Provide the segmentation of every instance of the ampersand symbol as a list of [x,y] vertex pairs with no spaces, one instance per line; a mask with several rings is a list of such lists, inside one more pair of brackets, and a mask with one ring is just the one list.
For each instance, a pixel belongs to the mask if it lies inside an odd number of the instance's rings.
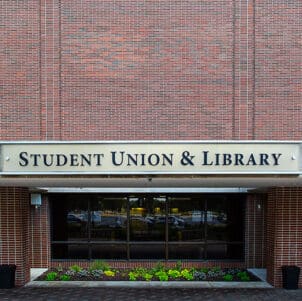
[[194,165],[193,160],[193,159],[195,156],[190,155],[190,152],[188,151],[184,151],[182,154],[181,164],[185,166],[190,165]]

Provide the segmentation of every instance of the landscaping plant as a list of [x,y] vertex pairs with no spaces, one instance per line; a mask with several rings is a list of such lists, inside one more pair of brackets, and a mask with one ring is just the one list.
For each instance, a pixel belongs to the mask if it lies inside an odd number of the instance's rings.
[[56,272],[50,272],[46,274],[46,279],[44,280],[49,281],[55,281],[58,275],[58,273]]
[[233,280],[233,276],[231,274],[227,274],[223,277],[225,281],[232,281]]
[[68,275],[64,274],[60,276],[60,280],[63,281],[70,281],[71,279],[72,278]]
[[193,280],[194,276],[193,278],[193,274],[192,271],[187,270],[189,269],[185,269],[181,271],[181,276],[187,280],[189,281]]
[[168,281],[169,278],[167,273],[163,270],[156,272],[155,275],[160,281]]
[[168,272],[168,276],[173,279],[176,279],[181,277],[181,272],[179,270],[173,269],[169,269]]
[[114,277],[115,276],[115,272],[114,272],[110,270],[106,270],[105,272],[104,270],[104,275],[108,276],[109,277]]
[[101,271],[110,270],[111,268],[109,264],[102,260],[96,260],[90,265],[89,270],[92,271],[99,270]]
[[88,281],[93,280],[108,280],[108,277],[114,280],[145,281],[167,281],[172,280],[177,281],[181,280],[192,281],[251,281],[251,277],[247,271],[238,268],[226,269],[222,269],[219,267],[206,268],[208,267],[198,268],[182,268],[182,263],[178,261],[174,268],[165,267],[163,263],[159,262],[152,268],[138,267],[131,269],[111,269],[110,265],[103,261],[97,260],[92,263],[88,268],[83,268],[78,265],[72,265],[67,269],[60,266],[51,271],[46,273],[42,276],[43,280],[50,281],[59,280],[63,281],[80,280],[84,280]]
[[82,272],[82,268],[81,267],[77,265],[72,265],[74,266],[70,266],[69,269],[70,270],[76,273],[80,272],[81,270]]

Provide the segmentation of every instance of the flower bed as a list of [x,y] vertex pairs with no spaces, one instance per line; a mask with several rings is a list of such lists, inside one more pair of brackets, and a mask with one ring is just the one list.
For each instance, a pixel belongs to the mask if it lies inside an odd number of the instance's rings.
[[67,269],[60,267],[47,271],[35,280],[42,281],[261,281],[247,270],[236,268],[225,268],[223,269],[219,267],[205,268],[182,268],[181,263],[177,263],[174,268],[167,268],[162,263],[158,263],[154,268],[146,268],[142,267],[131,269],[113,269],[106,263],[102,261],[95,261],[89,268],[85,269],[77,265],[71,266]]

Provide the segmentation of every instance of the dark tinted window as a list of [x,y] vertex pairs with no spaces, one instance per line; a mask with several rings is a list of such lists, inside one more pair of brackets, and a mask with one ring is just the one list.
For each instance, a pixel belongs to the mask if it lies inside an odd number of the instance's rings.
[[146,195],[124,196],[118,195],[78,194],[55,194],[50,195],[52,219],[52,258],[57,259],[207,259],[244,259],[244,232],[243,228],[245,195],[236,194],[182,195],[184,194],[166,196]]

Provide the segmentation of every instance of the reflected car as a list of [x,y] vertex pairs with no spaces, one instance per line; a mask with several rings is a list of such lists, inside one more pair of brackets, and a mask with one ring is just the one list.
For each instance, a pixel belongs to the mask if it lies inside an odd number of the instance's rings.
[[[185,222],[183,219],[175,216],[170,216],[172,215],[168,216],[168,224],[171,225],[176,228],[181,229],[179,228],[184,228]],[[164,216],[156,216],[155,219],[155,223],[162,224],[164,224],[166,221],[166,217]]]
[[[97,211],[91,211],[91,223],[93,227],[102,227],[107,228],[105,227],[113,228],[117,228],[122,227],[122,219],[120,216],[110,215],[102,215],[101,212]],[[86,223],[88,219],[88,214],[86,213],[84,214],[83,215],[83,221],[84,219]]]
[[77,215],[72,213],[68,213],[67,216],[67,220],[68,226],[73,227],[80,227],[83,223],[83,221],[80,216]]

